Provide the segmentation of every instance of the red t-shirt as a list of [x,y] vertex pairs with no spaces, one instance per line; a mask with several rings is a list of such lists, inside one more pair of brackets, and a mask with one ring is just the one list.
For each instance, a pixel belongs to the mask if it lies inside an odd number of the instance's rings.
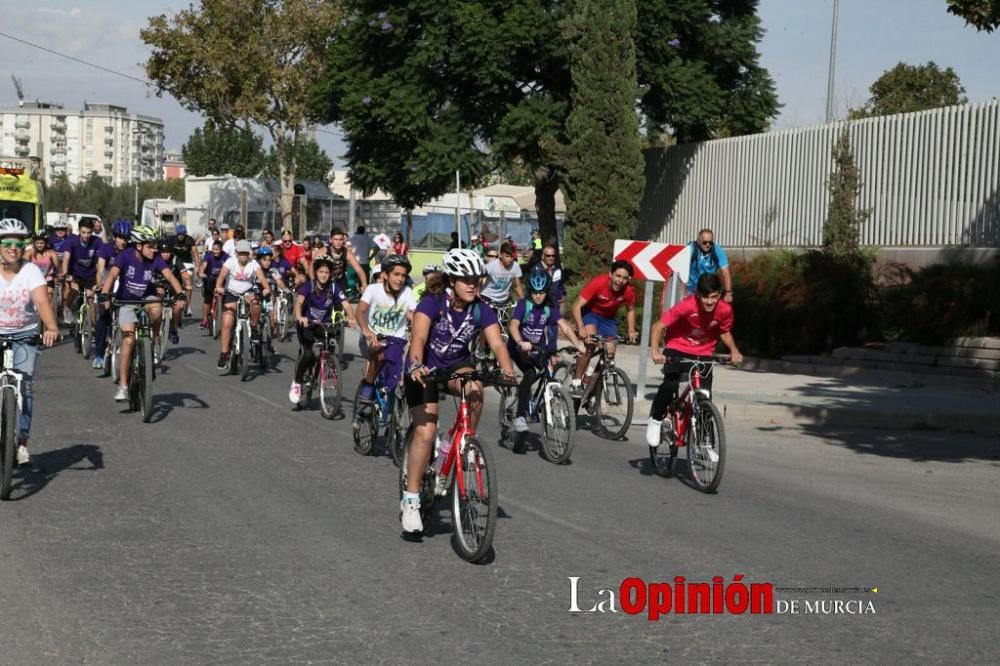
[[294,243],[289,247],[282,245],[282,250],[284,258],[294,267],[297,267],[298,261],[304,257],[305,251],[301,245],[300,245]]
[[664,314],[661,320],[666,327],[666,349],[699,356],[707,356],[713,353],[721,334],[731,332],[734,320],[733,308],[727,303],[720,300],[712,312],[703,312],[696,294],[687,297]]
[[623,303],[627,305],[635,305],[635,291],[631,284],[627,284],[623,290],[618,292],[611,291],[611,276],[606,274],[593,278],[581,291],[579,295],[587,301],[584,310],[611,319],[616,318],[619,309]]

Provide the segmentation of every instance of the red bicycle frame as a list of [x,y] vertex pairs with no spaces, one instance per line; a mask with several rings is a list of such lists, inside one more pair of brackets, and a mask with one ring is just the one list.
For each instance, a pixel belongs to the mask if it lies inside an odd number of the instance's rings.
[[683,403],[683,407],[679,409],[673,409],[669,411],[670,415],[674,420],[674,430],[676,439],[675,443],[678,448],[685,447],[684,439],[691,420],[693,403],[692,392],[701,389],[701,375],[697,367],[693,366],[689,375],[689,382],[677,400],[677,402]]
[[[453,442],[441,469],[441,476],[447,479],[451,473],[453,465],[457,465],[461,445],[466,437],[476,435],[470,425],[468,403],[466,397],[466,382],[459,378],[461,394],[455,421],[448,433]],[[477,465],[476,470],[477,489],[481,496],[485,493],[481,467]],[[456,474],[459,496],[464,499],[466,495],[463,475]]]

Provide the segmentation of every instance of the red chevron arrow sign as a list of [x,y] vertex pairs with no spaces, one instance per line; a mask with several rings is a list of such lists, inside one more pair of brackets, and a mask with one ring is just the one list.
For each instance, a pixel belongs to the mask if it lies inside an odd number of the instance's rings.
[[614,259],[630,261],[635,270],[635,278],[652,281],[667,281],[673,273],[677,272],[682,283],[687,282],[690,263],[690,248],[686,245],[672,245],[654,242],[619,239],[614,243]]

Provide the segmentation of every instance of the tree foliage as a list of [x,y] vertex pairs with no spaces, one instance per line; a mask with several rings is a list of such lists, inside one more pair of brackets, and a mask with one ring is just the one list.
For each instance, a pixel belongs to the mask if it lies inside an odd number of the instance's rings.
[[861,189],[860,174],[855,162],[848,131],[846,127],[841,133],[833,150],[834,170],[828,182],[830,197],[827,216],[823,229],[823,251],[834,258],[847,260],[860,255],[860,226],[867,218],[870,212],[858,210],[856,202]]
[[634,235],[643,183],[644,164],[640,144],[639,123],[635,108],[638,91],[636,76],[636,55],[633,37],[636,21],[635,0],[579,0],[577,14],[566,24],[572,39],[570,68],[572,81],[571,108],[566,128],[570,143],[567,149],[565,183],[568,202],[565,262],[587,276],[608,269],[615,238],[630,238]]
[[106,222],[119,218],[136,219],[135,211],[136,201],[140,207],[145,199],[170,198],[179,201],[184,200],[184,180],[178,179],[139,182],[137,195],[135,184],[112,186],[102,177],[92,172],[88,177],[75,185],[70,182],[65,174],[56,177],[46,191],[46,207],[49,212],[85,213],[96,214]]
[[[329,52],[325,74],[315,87],[313,101],[317,120],[340,123],[348,141],[347,165],[354,185],[367,192],[380,188],[392,194],[403,207],[413,207],[454,189],[454,170],[461,170],[465,187],[501,166],[520,161],[533,177],[542,238],[555,239],[554,199],[567,169],[560,147],[568,144],[567,123],[571,111],[570,38],[564,29],[564,20],[576,14],[579,0],[524,0],[485,3],[478,0],[414,0],[394,6],[381,0],[347,0],[349,17]],[[637,0],[637,74],[642,93],[637,102],[650,129],[674,134],[685,141],[765,129],[778,106],[771,77],[758,63],[757,43],[762,35],[753,0]]]
[[957,73],[951,67],[941,70],[935,62],[931,61],[924,65],[910,65],[901,62],[891,69],[884,72],[870,87],[871,96],[862,109],[851,110],[849,116],[853,119],[919,111],[966,103],[965,90]]
[[[295,157],[296,169],[296,176],[297,180],[315,181],[326,183],[330,181],[334,163],[313,137],[304,136],[299,140]],[[276,148],[272,146],[267,154],[266,163],[266,172],[277,177],[280,171],[280,157]],[[284,157],[285,161],[289,161],[288,155]],[[290,146],[286,145],[285,150],[289,150]]]
[[246,127],[240,127],[233,125],[219,126],[209,119],[202,128],[197,128],[182,149],[187,172],[192,176],[224,175],[228,174],[239,177],[257,177],[264,167],[264,156],[261,137]]
[[949,12],[965,20],[970,25],[981,31],[991,32],[1000,26],[1000,0],[947,0]]
[[[240,123],[243,127],[262,126],[281,155],[295,156],[302,131],[307,122],[307,95],[310,85],[322,73],[325,54],[339,27],[343,15],[340,2],[333,0],[203,0],[199,5],[192,5],[169,18],[165,15],[152,17],[140,36],[153,50],[146,64],[146,73],[161,92],[168,92],[187,108],[200,112],[220,125]],[[283,211],[290,214],[296,163],[280,161]]]

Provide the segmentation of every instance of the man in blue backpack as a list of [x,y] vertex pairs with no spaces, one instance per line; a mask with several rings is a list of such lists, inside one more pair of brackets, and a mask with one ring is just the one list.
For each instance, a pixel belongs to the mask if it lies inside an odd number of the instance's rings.
[[727,303],[732,303],[733,299],[731,274],[728,259],[722,247],[715,244],[713,230],[705,228],[700,231],[697,241],[693,241],[688,245],[691,249],[691,262],[688,281],[686,286],[688,296],[696,292],[699,278],[705,274],[718,274],[723,284],[723,291],[722,298]]

